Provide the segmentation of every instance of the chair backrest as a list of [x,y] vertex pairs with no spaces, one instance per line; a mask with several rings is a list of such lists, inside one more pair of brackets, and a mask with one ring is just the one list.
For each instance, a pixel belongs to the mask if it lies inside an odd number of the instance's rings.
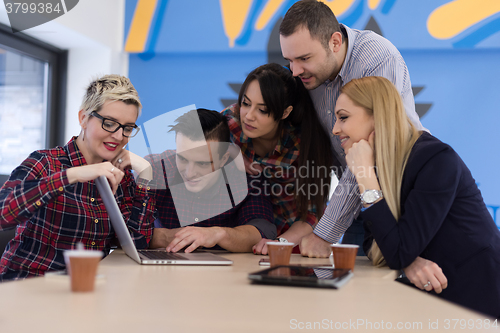
[[6,175],[0,174],[0,187],[7,181],[10,175]]
[[9,179],[10,175],[0,175],[0,187],[2,187],[5,182]]
[[[0,231],[0,257],[2,252],[3,253],[6,246],[9,241],[14,237],[15,233],[15,228],[13,229],[4,231]],[[10,175],[0,175],[0,187],[8,180],[9,176]]]
[[6,230],[4,231],[0,231],[0,256],[4,251],[7,244],[10,240],[14,238],[15,234],[15,228],[13,229]]

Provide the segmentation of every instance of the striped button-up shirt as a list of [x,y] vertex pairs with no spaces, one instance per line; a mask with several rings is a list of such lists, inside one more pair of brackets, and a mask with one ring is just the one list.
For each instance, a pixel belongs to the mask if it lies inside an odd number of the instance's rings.
[[334,152],[345,169],[337,187],[324,214],[314,229],[314,233],[329,242],[336,243],[351,224],[361,207],[360,194],[355,177],[346,166],[345,155],[338,136],[331,134],[336,121],[334,112],[336,102],[342,86],[354,79],[369,76],[381,76],[390,80],[396,87],[400,93],[408,116],[419,130],[425,130],[421,124],[418,116],[415,110],[415,106],[408,69],[401,55],[394,45],[386,39],[371,31],[362,31],[348,28],[344,25],[340,25],[347,37],[347,51],[343,65],[338,75],[332,81],[328,80],[318,87],[310,92],[312,98],[319,117],[324,127],[330,135]]
[[[47,150],[35,151],[12,172],[9,179],[0,190],[0,230],[16,227],[16,235],[7,246],[0,262],[0,281],[42,275],[47,271],[65,269],[63,254],[64,250],[71,249],[80,241],[86,249],[101,250],[108,253],[115,235],[103,202],[93,181],[70,184],[67,177],[67,168],[87,165],[85,160],[73,137],[66,146]],[[117,189],[115,196],[135,244],[139,248],[146,248],[152,236],[155,206],[154,199],[150,198],[146,184],[141,178],[137,184],[128,170]]]

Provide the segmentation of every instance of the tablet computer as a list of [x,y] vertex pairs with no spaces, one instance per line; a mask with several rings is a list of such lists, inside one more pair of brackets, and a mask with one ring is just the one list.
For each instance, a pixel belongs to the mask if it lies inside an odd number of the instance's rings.
[[249,274],[248,278],[254,283],[280,285],[331,288],[337,289],[340,288],[349,281],[353,274],[350,270],[342,269],[335,269],[331,267],[320,266],[316,267],[308,266],[278,266],[255,272]]

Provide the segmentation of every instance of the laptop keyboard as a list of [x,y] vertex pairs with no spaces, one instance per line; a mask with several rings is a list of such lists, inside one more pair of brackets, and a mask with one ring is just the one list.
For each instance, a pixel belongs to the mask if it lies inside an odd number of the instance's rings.
[[178,260],[187,260],[184,256],[174,253],[167,252],[163,251],[140,251],[138,252],[149,259]]

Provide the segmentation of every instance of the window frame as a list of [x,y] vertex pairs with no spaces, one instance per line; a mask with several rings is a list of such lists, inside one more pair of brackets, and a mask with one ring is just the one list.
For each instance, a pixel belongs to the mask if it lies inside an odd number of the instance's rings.
[[[65,123],[68,62],[68,51],[60,49],[44,42],[19,32],[13,33],[10,27],[0,23],[0,44],[8,50],[26,55],[48,63],[47,84],[47,89],[48,93],[47,100],[47,112],[45,122],[45,133],[44,148],[47,148],[64,145],[64,133]],[[0,186],[9,178],[4,175],[0,175]]]

